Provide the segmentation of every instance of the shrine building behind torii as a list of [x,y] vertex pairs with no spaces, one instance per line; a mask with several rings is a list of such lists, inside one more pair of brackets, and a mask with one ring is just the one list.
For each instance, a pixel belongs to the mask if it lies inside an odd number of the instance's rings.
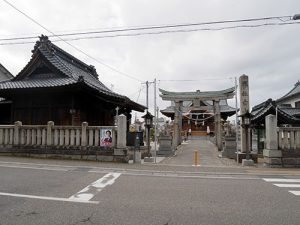
[[235,109],[227,105],[227,99],[233,98],[235,89],[234,87],[228,89],[219,91],[213,91],[201,92],[198,90],[195,92],[171,92],[161,89],[158,90],[161,92],[160,97],[164,100],[171,101],[175,103],[174,114],[174,127],[173,144],[176,148],[181,142],[182,121],[183,107],[183,102],[191,102],[188,107],[190,109],[187,111],[200,111],[204,109],[209,109],[209,105],[203,106],[203,102],[213,102],[212,106],[210,106],[213,110],[214,120],[215,124],[214,129],[216,137],[216,145],[220,151],[222,147],[221,117],[220,102],[226,102],[227,108],[227,115],[230,116],[235,114]]

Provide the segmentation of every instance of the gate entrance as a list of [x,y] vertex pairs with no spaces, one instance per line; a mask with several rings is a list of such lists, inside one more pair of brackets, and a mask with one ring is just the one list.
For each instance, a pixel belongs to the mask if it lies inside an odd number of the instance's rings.
[[230,107],[227,103],[227,99],[233,98],[235,89],[234,87],[231,88],[219,91],[214,91],[200,92],[200,90],[193,92],[172,92],[161,89],[158,90],[161,92],[160,97],[164,100],[171,101],[172,105],[166,109],[162,110],[161,113],[171,118],[174,122],[174,127],[173,144],[176,148],[181,142],[181,130],[190,131],[191,135],[198,135],[196,136],[206,135],[209,133],[214,133],[216,137],[216,145],[220,151],[222,147],[221,117],[224,121],[230,116],[234,115],[237,109]]

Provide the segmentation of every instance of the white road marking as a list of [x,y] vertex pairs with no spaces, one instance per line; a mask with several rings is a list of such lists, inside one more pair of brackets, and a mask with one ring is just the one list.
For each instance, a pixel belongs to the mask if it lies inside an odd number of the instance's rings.
[[68,169],[58,168],[41,167],[35,167],[27,166],[23,166],[7,165],[0,165],[0,167],[11,168],[24,169],[28,169],[43,170],[58,171],[69,171]]
[[[176,178],[184,178],[203,179],[222,179],[241,180],[260,180],[260,178],[252,177],[242,177],[224,176],[206,176],[188,175],[182,175],[174,173],[174,174],[156,173],[155,172],[151,173],[135,173],[125,172],[127,173],[122,173],[122,175],[134,176],[153,177],[157,177]],[[90,171],[88,172],[97,173],[102,173],[99,171]]]
[[300,186],[300,184],[274,184],[275,186],[282,187],[286,187],[299,188]]
[[[269,178],[265,178],[262,180],[265,180],[267,182],[272,182],[273,185],[278,187],[287,188],[300,188],[300,179],[288,179],[290,178],[285,179]],[[300,196],[300,191],[290,190],[289,191],[289,192],[297,196]],[[278,182],[280,183],[277,183]]]
[[89,201],[91,199],[99,192],[103,190],[106,186],[111,185],[115,182],[115,180],[122,174],[120,173],[109,173],[104,176],[96,181],[92,183],[77,193],[68,198],[71,200]]
[[53,197],[41,196],[31,195],[27,195],[11,193],[0,192],[0,196],[7,196],[18,197],[25,198],[36,199],[47,200],[58,201],[69,202],[82,203],[97,204],[100,202],[96,201],[90,201],[78,199],[63,198]]
[[300,191],[288,191],[291,193],[297,196],[300,196]]
[[279,182],[292,183],[296,183],[300,182],[300,179],[278,179],[274,178],[276,179],[270,178],[266,178],[262,179],[265,180],[267,182]]

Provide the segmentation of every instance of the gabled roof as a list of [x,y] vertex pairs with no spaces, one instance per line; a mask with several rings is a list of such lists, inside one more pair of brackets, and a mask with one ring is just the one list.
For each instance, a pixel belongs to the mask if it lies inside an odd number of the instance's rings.
[[9,80],[13,78],[13,76],[0,62],[0,81]]
[[292,97],[293,97],[298,94],[299,96],[300,94],[300,81],[298,81],[294,86],[292,90],[287,93],[287,94],[280,98],[276,100],[277,103],[281,102]]
[[[17,89],[61,87],[76,84],[82,84],[98,92],[98,94],[117,102],[130,107],[131,109],[143,112],[146,107],[134,102],[127,97],[116,93],[112,91],[99,81],[97,72],[94,66],[86,64],[60,48],[52,43],[47,36],[42,35],[39,41],[37,41],[32,52],[33,53],[31,59],[28,63],[19,73],[19,74],[10,81],[0,82],[0,90]],[[45,64],[53,73],[47,74],[43,74],[43,76],[34,76],[34,72],[39,66]]]
[[300,113],[300,109],[296,109],[292,114],[291,112],[291,108],[285,108],[277,107],[276,101],[271,100],[273,99],[269,99],[264,102],[258,105],[253,107],[251,113],[251,123],[256,124],[264,124],[265,122],[265,117],[270,114],[276,115],[276,110],[277,112],[278,124],[291,124],[296,125],[300,124],[300,119],[296,117],[297,113]]

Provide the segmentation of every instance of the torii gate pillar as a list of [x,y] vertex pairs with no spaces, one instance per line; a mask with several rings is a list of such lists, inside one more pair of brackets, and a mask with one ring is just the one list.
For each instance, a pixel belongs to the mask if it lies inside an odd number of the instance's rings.
[[215,129],[216,143],[218,150],[221,151],[222,149],[222,135],[221,124],[221,120],[220,107],[219,100],[214,100],[215,117]]
[[182,140],[181,139],[182,121],[182,111],[181,113],[182,107],[182,101],[175,101],[175,107],[174,124],[174,128],[173,145],[174,149],[179,145],[180,145]]

